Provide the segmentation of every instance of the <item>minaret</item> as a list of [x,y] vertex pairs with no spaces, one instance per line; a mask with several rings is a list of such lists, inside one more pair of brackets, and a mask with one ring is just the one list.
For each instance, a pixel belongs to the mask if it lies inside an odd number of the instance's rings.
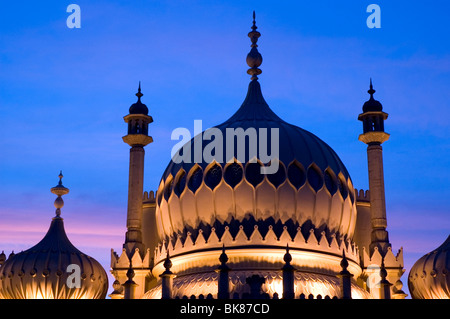
[[123,246],[130,257],[134,252],[137,247],[142,254],[144,254],[144,246],[142,242],[142,230],[141,232],[142,216],[143,182],[144,176],[144,156],[145,154],[144,147],[153,141],[152,137],[148,135],[148,126],[153,120],[151,116],[148,116],[148,108],[141,101],[142,96],[140,82],[137,95],[138,101],[129,107],[129,114],[123,118],[128,125],[128,134],[123,137],[123,141],[131,146],[130,151],[129,181],[128,190],[127,227],[125,242]]
[[387,118],[388,114],[382,111],[382,107],[381,103],[373,98],[374,91],[372,81],[370,78],[370,88],[368,92],[371,98],[363,104],[363,113],[359,115],[358,120],[363,121],[363,134],[359,135],[359,140],[367,144],[367,151],[369,178],[370,201],[371,223],[372,228],[370,248],[370,254],[373,253],[375,247],[377,247],[383,256],[390,246],[387,229],[385,194],[383,166],[382,148],[381,144],[389,139],[389,134],[384,131],[384,122]]

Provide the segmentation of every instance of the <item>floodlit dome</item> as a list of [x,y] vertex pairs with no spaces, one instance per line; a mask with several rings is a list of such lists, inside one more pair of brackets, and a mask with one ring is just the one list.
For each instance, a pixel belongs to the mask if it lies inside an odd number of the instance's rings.
[[252,42],[252,48],[246,60],[251,69],[246,72],[252,76],[246,98],[236,113],[223,123],[199,134],[182,146],[179,152],[173,156],[163,175],[157,191],[156,202],[156,222],[160,242],[155,255],[155,265],[152,270],[155,277],[163,272],[163,263],[169,250],[173,264],[172,271],[181,277],[200,272],[208,273],[214,270],[219,252],[223,245],[228,248],[228,255],[233,271],[271,269],[280,263],[287,244],[291,249],[294,266],[303,271],[335,276],[341,269],[340,263],[343,250],[348,258],[350,272],[356,277],[361,273],[358,250],[352,240],[356,222],[356,208],[353,184],[346,168],[332,148],[315,135],[283,120],[273,112],[263,97],[257,75],[261,74],[262,57],[256,49],[259,35],[254,22],[252,30],[248,35]]
[[411,295],[413,299],[450,299],[450,276],[449,272],[450,266],[450,235],[443,244],[436,249],[420,258],[412,267],[408,279],[408,284]]
[[[305,236],[311,228],[318,229],[317,235],[326,230],[327,235],[353,236],[356,218],[354,190],[350,177],[344,165],[332,148],[315,135],[301,128],[283,121],[272,111],[263,98],[259,82],[255,80],[250,83],[246,99],[238,111],[227,121],[215,127],[223,135],[222,152],[224,158],[230,141],[227,135],[227,129],[256,130],[265,129],[269,132],[277,128],[279,136],[274,145],[279,149],[279,167],[275,174],[262,174],[260,169],[263,164],[261,158],[257,157],[257,162],[251,162],[249,156],[250,143],[246,144],[246,162],[239,161],[238,142],[234,144],[232,157],[220,160],[193,162],[199,137],[190,140],[191,160],[180,162],[180,154],[172,159],[165,171],[157,192],[157,212],[158,232],[161,239],[175,237],[181,234],[185,236],[188,231],[195,235],[199,229],[209,233],[211,227],[215,227],[216,231],[223,230],[223,226],[229,225],[232,231],[237,232],[241,224],[250,233],[256,224],[263,228],[271,225],[280,233],[285,225],[292,231],[305,224]],[[202,152],[213,143],[202,139]],[[267,142],[261,141],[270,149],[271,137],[268,133]],[[260,144],[262,137],[259,133],[258,138]]]
[[108,287],[108,279],[105,271],[98,261],[78,250],[70,241],[65,232],[63,220],[60,216],[60,210],[64,203],[61,196],[70,191],[61,184],[62,173],[60,176],[60,183],[52,189],[52,193],[59,195],[55,201],[56,215],[52,220],[48,232],[38,244],[27,250],[9,256],[0,268],[0,298],[7,299],[105,299]]
[[185,239],[189,232],[195,238],[200,230],[207,236],[213,227],[220,235],[228,226],[233,237],[242,226],[248,237],[257,226],[264,236],[270,225],[278,237],[286,226],[293,238],[300,226],[306,238],[312,229],[318,237],[324,232],[328,237],[349,238],[353,236],[356,219],[356,209],[353,184],[346,168],[332,148],[314,134],[284,121],[273,112],[263,97],[257,75],[261,74],[262,55],[258,52],[256,43],[260,35],[255,24],[248,35],[252,41],[251,50],[247,56],[248,74],[252,75],[246,98],[236,113],[223,123],[205,131],[191,139],[173,156],[164,173],[157,191],[157,203],[156,214],[158,233],[161,240],[173,240],[180,236]]

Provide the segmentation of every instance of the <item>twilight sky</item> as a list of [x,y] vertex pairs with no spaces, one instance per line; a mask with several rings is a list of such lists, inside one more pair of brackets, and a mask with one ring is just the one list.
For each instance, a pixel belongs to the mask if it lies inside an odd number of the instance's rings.
[[[450,3],[444,0],[426,2],[373,0],[369,1],[226,1],[219,4],[215,1],[60,1],[6,2],[0,4],[0,247],[7,254],[27,249],[38,242],[46,232],[54,213],[52,187],[57,184],[59,170],[63,169],[63,184],[71,190],[64,198],[66,204],[62,211],[68,236],[79,249],[99,260],[109,274],[110,249],[121,251],[125,233],[129,147],[120,138],[127,133],[123,117],[136,99],[138,80],[142,83],[143,100],[154,120],[149,129],[155,142],[146,147],[145,190],[155,190],[170,158],[171,147],[177,142],[170,139],[171,132],[178,127],[187,127],[192,133],[194,120],[202,119],[204,129],[223,122],[235,112],[244,100],[249,79],[245,58],[250,49],[251,11],[256,10],[258,30],[262,35],[258,43],[263,59],[260,81],[266,101],[280,117],[317,135],[336,151],[346,166],[356,188],[368,188],[366,145],[357,140],[363,125],[356,119],[368,97],[369,77],[373,79],[375,95],[389,115],[384,127],[392,138],[383,144],[388,224],[388,229],[394,253],[403,245],[406,272],[402,278],[407,294],[407,275],[415,261],[444,242],[450,232],[450,129],[449,120],[450,48],[448,18]],[[77,3],[81,9],[81,29],[69,29],[66,25],[67,5]],[[381,29],[368,29],[366,6],[376,2],[381,8]]]

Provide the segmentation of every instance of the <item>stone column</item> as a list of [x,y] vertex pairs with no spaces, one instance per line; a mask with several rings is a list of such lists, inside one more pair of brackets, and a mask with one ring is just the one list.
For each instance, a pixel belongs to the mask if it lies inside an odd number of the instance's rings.
[[136,248],[143,250],[141,229],[142,213],[143,182],[144,172],[144,159],[145,151],[143,147],[139,145],[131,146],[130,153],[129,178],[128,193],[127,225],[127,229],[124,248],[127,248],[127,251],[132,252]]
[[380,252],[386,252],[389,245],[390,247],[387,229],[386,209],[384,181],[383,162],[382,147],[380,143],[370,143],[367,148],[369,178],[371,221],[372,228],[370,249],[372,252],[375,247],[380,248]]

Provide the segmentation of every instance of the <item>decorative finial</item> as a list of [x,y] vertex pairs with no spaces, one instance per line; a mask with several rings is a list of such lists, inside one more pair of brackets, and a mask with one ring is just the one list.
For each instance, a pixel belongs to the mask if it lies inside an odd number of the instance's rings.
[[253,24],[252,29],[254,32],[257,28],[255,19],[256,15],[255,16],[255,11],[253,11]]
[[223,244],[222,252],[219,258],[219,260],[223,266],[224,265],[227,263],[228,259],[228,257],[225,251],[225,245]]
[[58,196],[55,201],[54,205],[56,209],[56,216],[59,217],[61,213],[61,209],[64,205],[64,202],[61,196],[66,194],[69,193],[69,189],[65,187],[62,185],[62,181],[63,175],[61,170],[59,176],[58,174],[59,180],[58,185],[52,188],[51,187],[51,192],[56,195]]
[[116,280],[114,281],[112,287],[113,285],[114,292],[112,293],[120,293],[121,286],[120,281]]
[[342,295],[341,299],[352,299],[351,278],[354,276],[348,270],[349,263],[345,255],[345,250],[343,250],[342,261],[341,259],[340,265],[342,269],[338,274],[337,277],[341,279],[340,284]]
[[138,93],[136,93],[137,98],[138,96],[138,101],[140,101],[140,99],[143,95],[141,92],[141,83],[139,80]]
[[287,243],[286,248],[286,252],[283,258],[283,259],[287,265],[290,265],[291,260],[292,262],[292,257],[290,253],[289,252],[289,247]]
[[172,266],[172,263],[170,259],[169,250],[167,250],[167,253],[166,258],[163,264],[163,265],[165,269],[166,270],[162,273],[165,274],[172,274],[171,270],[170,270]]
[[379,273],[382,280],[386,280],[387,274],[387,273],[384,262],[384,257],[383,257],[381,262],[380,269],[380,273]]
[[376,92],[373,88],[372,82],[372,78],[370,78],[370,89],[368,90],[368,94],[369,93],[371,97],[369,98],[373,99],[373,94]]
[[58,185],[62,185],[62,179],[63,177],[62,170],[60,170],[60,174],[58,175],[59,179],[59,181]]
[[257,75],[261,74],[263,72],[258,68],[262,63],[262,57],[257,48],[258,47],[257,43],[258,39],[261,35],[260,32],[256,31],[257,28],[255,18],[255,11],[253,11],[253,23],[252,28],[251,26],[252,31],[248,33],[248,37],[250,38],[252,43],[251,46],[251,50],[247,56],[246,61],[250,69],[247,70],[247,73],[252,76],[250,80],[256,80],[258,79]]
[[128,281],[132,282],[135,275],[134,269],[133,269],[131,261],[130,260],[130,265],[127,271],[126,275],[128,279]]
[[347,272],[347,269],[349,265],[348,261],[345,255],[345,250],[343,250],[343,257],[340,263],[340,265],[342,268],[342,272]]

